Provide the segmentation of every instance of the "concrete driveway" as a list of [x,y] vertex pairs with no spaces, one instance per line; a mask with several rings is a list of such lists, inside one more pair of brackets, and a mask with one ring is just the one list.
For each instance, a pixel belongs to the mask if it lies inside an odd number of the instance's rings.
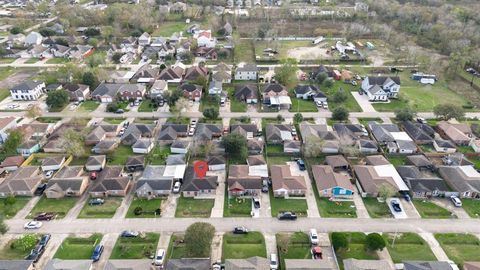
[[457,216],[457,218],[462,219],[466,219],[471,218],[468,214],[463,208],[459,207],[455,207],[449,199],[441,198],[435,198],[431,200],[431,202],[437,205],[446,209]]
[[376,112],[376,111],[368,99],[368,96],[365,94],[361,95],[357,92],[356,91],[352,91],[351,93],[361,108],[363,112]]
[[95,263],[93,263],[94,267],[94,269],[104,269],[104,268],[106,264],[109,259],[115,244],[120,234],[118,233],[111,233],[103,236],[102,240],[99,242],[104,246],[104,250],[100,258],[100,260]]
[[260,197],[260,203],[261,205],[259,213],[260,217],[271,217],[271,207],[269,197],[269,193],[264,193],[262,192],[259,197]]
[[225,190],[225,171],[223,170],[224,171],[212,172],[207,172],[207,176],[214,175],[218,176],[218,185],[216,190],[215,201],[213,208],[212,207],[211,217],[223,217],[224,202]]
[[35,263],[35,269],[43,269],[49,260],[52,259],[57,250],[60,246],[63,241],[68,235],[66,234],[52,234],[50,239],[41,257],[37,263]]
[[404,219],[408,218],[407,214],[406,214],[403,206],[401,202],[400,201],[400,206],[402,210],[403,211],[399,212],[394,211],[391,205],[391,201],[394,200],[400,200],[397,198],[388,198],[387,200],[387,204],[391,212],[395,219]]
[[307,213],[308,217],[320,217],[320,216],[314,193],[313,192],[312,183],[311,181],[307,170],[303,171],[300,171],[296,162],[287,162],[287,163],[290,167],[290,168],[292,175],[297,175],[302,176],[304,177],[307,190],[305,197],[307,202],[308,210],[307,208]]
[[408,218],[421,218],[420,214],[419,214],[414,205],[412,201],[408,202],[407,201],[403,199],[399,199],[403,211],[404,211]]

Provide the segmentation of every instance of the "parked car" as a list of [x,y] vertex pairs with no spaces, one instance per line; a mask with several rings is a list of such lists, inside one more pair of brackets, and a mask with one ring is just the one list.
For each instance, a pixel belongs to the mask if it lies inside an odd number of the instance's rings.
[[329,107],[328,108],[328,103],[327,102],[323,102],[322,105],[324,109],[328,109]]
[[90,171],[90,180],[96,180],[97,178],[97,172],[96,171],[92,171],[91,173]]
[[153,260],[153,264],[156,266],[162,266],[164,262],[165,252],[165,250],[163,249],[158,249]]
[[123,124],[123,128],[125,128],[126,129],[129,125],[129,121],[125,121]]
[[420,117],[417,117],[416,120],[418,123],[426,124],[427,122],[424,118]]
[[320,108],[322,107],[322,102],[317,100],[316,102],[315,100],[315,105]]
[[173,187],[173,193],[179,193],[180,191],[181,186],[181,182],[179,181],[175,182],[175,183]]
[[260,207],[260,202],[259,198],[255,197],[254,196],[252,200],[254,207],[254,208],[259,209]]
[[300,171],[305,171],[306,168],[305,165],[304,161],[301,159],[299,159],[296,161]]
[[34,218],[35,221],[49,221],[56,218],[56,214],[54,213],[48,212],[45,212],[37,214]]
[[42,235],[41,239],[40,239],[38,244],[43,246],[45,247],[48,243],[51,237],[51,235],[49,234],[45,234],[43,235]]
[[34,192],[34,195],[38,196],[42,196],[47,187],[47,184],[45,183],[43,183],[39,185]]
[[271,254],[270,257],[270,269],[273,270],[277,270],[278,268],[278,259],[277,254]]
[[192,127],[189,129],[188,136],[193,136],[195,131],[195,128]]
[[89,202],[89,205],[100,205],[104,204],[105,200],[101,198],[93,198],[95,199],[91,199]]
[[225,265],[223,264],[219,261],[218,261],[212,264],[212,270],[223,270],[225,269]]
[[280,220],[295,220],[297,219],[297,215],[293,212],[280,212],[277,217]]
[[121,233],[121,237],[137,237],[139,234],[139,232],[131,230],[126,230]]
[[247,228],[243,226],[238,226],[240,227],[235,227],[233,231],[233,234],[246,234],[248,233],[248,229]]
[[318,245],[319,241],[318,237],[318,233],[317,233],[316,229],[310,229],[309,234],[309,238],[311,245]]
[[392,199],[390,203],[392,207],[395,212],[402,212],[402,209],[401,209],[399,201],[396,199]]
[[123,114],[124,112],[124,110],[123,109],[119,109],[114,112],[117,114]]
[[322,259],[323,256],[321,247],[317,246],[313,246],[315,247],[312,247],[310,251],[312,258],[313,259]]
[[456,196],[451,196],[450,199],[456,208],[457,207],[462,207],[462,203],[460,199]]
[[51,171],[47,171],[45,174],[46,178],[49,179],[53,176],[54,171],[50,170]]
[[24,229],[37,229],[41,228],[42,224],[42,222],[38,221],[29,221],[31,222],[27,222],[24,226]]
[[262,186],[262,190],[260,190],[264,193],[268,193],[269,191],[269,189],[268,184],[263,184]]
[[297,134],[295,127],[292,127],[292,131],[291,132],[292,136],[296,136]]
[[403,194],[404,199],[408,202],[412,201],[411,200],[411,198],[409,194],[405,193],[406,194]]
[[96,246],[94,250],[92,255],[91,256],[91,260],[92,258],[93,262],[95,262],[99,260],[103,252],[104,248],[104,246],[100,244]]
[[31,250],[30,254],[25,257],[25,260],[30,260],[34,262],[35,264],[39,260],[44,251],[44,246],[38,244]]

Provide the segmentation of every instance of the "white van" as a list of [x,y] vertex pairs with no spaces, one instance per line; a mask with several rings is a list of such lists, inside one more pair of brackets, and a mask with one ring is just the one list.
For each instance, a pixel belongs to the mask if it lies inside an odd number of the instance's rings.
[[318,245],[319,241],[318,236],[316,229],[310,229],[309,234],[309,238],[311,245]]
[[450,198],[451,200],[454,205],[454,206],[458,207],[462,207],[462,203],[460,199],[459,198],[455,196],[451,196]]
[[270,269],[273,270],[277,270],[278,268],[278,261],[277,254],[271,254],[270,259]]
[[156,253],[154,258],[153,263],[156,266],[163,266],[163,264],[165,260],[165,250],[163,249],[158,249]]

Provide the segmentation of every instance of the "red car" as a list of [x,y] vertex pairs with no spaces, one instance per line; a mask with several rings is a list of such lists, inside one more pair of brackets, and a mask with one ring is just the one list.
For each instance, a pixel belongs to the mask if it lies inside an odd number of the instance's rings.
[[94,171],[90,173],[90,179],[92,180],[96,180],[97,178],[97,173],[98,172]]
[[34,218],[35,221],[49,221],[53,219],[55,219],[56,215],[55,213],[45,212],[37,214]]

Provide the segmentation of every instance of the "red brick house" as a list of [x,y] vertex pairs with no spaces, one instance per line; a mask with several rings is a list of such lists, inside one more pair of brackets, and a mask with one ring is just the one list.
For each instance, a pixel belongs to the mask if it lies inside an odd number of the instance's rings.
[[196,101],[200,101],[202,94],[202,87],[198,85],[192,84],[184,84],[180,86],[180,89],[183,93],[184,97],[190,99],[188,100]]

